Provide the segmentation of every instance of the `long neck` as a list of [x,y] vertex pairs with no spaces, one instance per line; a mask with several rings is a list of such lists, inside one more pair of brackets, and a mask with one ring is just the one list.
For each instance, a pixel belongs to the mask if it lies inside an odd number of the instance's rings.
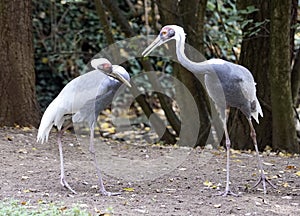
[[184,35],[180,35],[179,40],[176,40],[176,52],[178,60],[181,64],[183,66],[188,70],[195,73],[205,74],[210,71],[212,70],[210,65],[206,61],[202,62],[194,62],[188,59],[185,54],[184,49],[185,51],[185,37]]

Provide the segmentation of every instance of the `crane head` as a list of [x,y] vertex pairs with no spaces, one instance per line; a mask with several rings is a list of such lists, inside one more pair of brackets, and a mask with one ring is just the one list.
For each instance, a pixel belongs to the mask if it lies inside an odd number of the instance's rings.
[[156,39],[143,51],[142,56],[146,56],[150,54],[155,48],[173,39],[178,40],[180,40],[181,37],[185,37],[185,34],[183,28],[179,26],[175,25],[167,25],[163,27],[160,32]]
[[131,85],[128,80],[127,80],[123,77],[121,72],[124,72],[122,71],[120,72],[118,68],[119,67],[114,67],[111,63],[111,62],[104,58],[100,58],[96,59],[93,59],[91,62],[91,64],[94,69],[102,71],[104,74],[118,80],[119,81],[123,83],[129,87],[131,87]]
[[[118,65],[112,65],[112,70],[110,72],[106,72],[104,71],[106,75],[107,75],[113,78],[118,80],[123,83],[130,88],[132,87],[129,81],[127,81],[129,80],[129,76],[127,71],[122,67]],[[128,77],[128,80],[125,78],[126,75]]]

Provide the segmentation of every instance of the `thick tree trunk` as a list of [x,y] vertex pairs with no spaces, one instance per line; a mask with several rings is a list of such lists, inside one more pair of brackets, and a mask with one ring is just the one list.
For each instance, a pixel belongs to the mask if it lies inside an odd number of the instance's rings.
[[300,102],[300,53],[300,49],[296,50],[295,49],[294,37],[297,28],[295,26],[297,25],[298,9],[298,0],[292,0],[291,13],[291,21],[290,38],[290,42],[291,46],[290,50],[291,54],[291,62],[293,65],[291,73],[291,83],[292,95],[293,103],[295,107],[299,107],[298,106]]
[[32,10],[30,0],[19,1],[13,0],[0,0],[0,65],[1,65],[0,74],[0,125],[12,126],[16,124],[23,126],[28,125],[38,126],[40,114],[36,98],[35,87],[34,59],[33,56],[34,52],[33,47],[32,24],[31,16]]
[[292,97],[291,92],[291,82],[290,59],[290,18],[291,4],[292,0],[271,0],[271,11],[270,36],[271,40],[270,55],[270,62],[273,62],[270,66],[270,78],[272,113],[272,125],[273,137],[272,142],[274,150],[285,150],[289,152],[299,152],[299,146],[296,141],[296,135],[295,124],[291,123],[294,121]]
[[[260,27],[260,31],[252,37],[244,37],[243,39],[241,53],[239,63],[240,64],[248,68],[252,73],[257,84],[256,86],[258,99],[262,107],[264,117],[259,119],[260,123],[258,124],[254,123],[257,135],[257,141],[260,150],[263,150],[267,145],[272,147],[272,131],[270,127],[272,124],[271,101],[269,77],[268,73],[270,63],[268,58],[269,54],[270,41],[269,36],[269,24],[267,23]],[[240,149],[254,149],[253,143],[250,137],[250,131],[248,123],[244,115],[235,109],[231,109],[231,112],[229,120],[230,135],[233,148]],[[248,0],[240,0],[238,3],[238,10],[244,9],[251,4],[260,10],[250,14],[244,19],[253,19],[254,22],[261,22],[270,19],[269,8],[269,1],[260,0],[256,1]],[[249,31],[250,25],[246,25],[243,30],[244,34]]]
[[300,50],[299,48],[295,56],[293,67],[291,73],[291,81],[292,97],[294,106],[297,107],[300,103],[300,96],[299,98],[300,91],[299,93],[300,87]]

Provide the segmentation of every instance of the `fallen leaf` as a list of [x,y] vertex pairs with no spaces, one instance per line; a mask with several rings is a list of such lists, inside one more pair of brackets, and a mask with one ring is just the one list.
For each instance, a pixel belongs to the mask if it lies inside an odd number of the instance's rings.
[[230,149],[231,154],[241,154],[241,151],[239,150]]
[[23,127],[22,130],[22,131],[26,132],[31,131],[31,128],[27,127]]
[[44,201],[41,199],[40,199],[36,202],[39,204],[44,204],[46,202]]
[[30,178],[27,176],[22,176],[21,178],[22,180],[26,180]]
[[6,136],[5,139],[7,139],[9,141],[13,141],[13,138],[10,136]]
[[101,211],[95,207],[94,206],[94,210],[96,213],[100,213]]
[[262,204],[261,203],[256,201],[255,204],[257,206],[261,206]]
[[128,192],[132,192],[136,189],[128,187],[127,188],[123,188],[123,190]]
[[18,152],[19,153],[27,154],[28,153],[26,149],[19,149]]
[[286,168],[287,170],[296,169],[296,166],[292,165],[290,165],[286,166]]
[[106,132],[111,133],[116,133],[116,131],[115,127],[112,126],[112,127],[105,129]]
[[211,188],[213,189],[217,189],[219,187],[216,185],[212,185]]
[[21,205],[26,205],[28,203],[25,201],[21,201]]
[[98,189],[98,185],[93,185],[92,184],[91,189]]
[[286,188],[287,187],[289,187],[289,184],[286,182],[281,185]]
[[276,166],[274,164],[266,162],[263,162],[264,165],[269,166]]
[[278,174],[279,175],[275,175],[271,176],[271,179],[277,179],[281,177],[282,177],[282,176]]
[[216,208],[220,208],[222,204],[215,204],[214,207]]
[[105,122],[100,125],[101,129],[106,129],[111,127],[111,124],[110,124],[106,122]]
[[30,189],[24,189],[23,191],[24,193],[28,193],[31,192]]
[[203,185],[208,186],[206,187],[210,187],[214,184],[213,183],[207,180],[204,182],[203,181]]
[[59,208],[60,211],[64,211],[68,208],[65,206],[63,206]]

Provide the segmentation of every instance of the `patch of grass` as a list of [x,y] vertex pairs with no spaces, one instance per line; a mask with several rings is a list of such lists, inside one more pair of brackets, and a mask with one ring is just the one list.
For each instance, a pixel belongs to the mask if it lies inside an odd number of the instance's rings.
[[90,216],[91,214],[77,206],[72,207],[70,208],[62,204],[56,203],[41,203],[43,202],[32,203],[23,201],[13,200],[2,200],[4,201],[0,201],[0,216],[21,216],[19,215],[26,216],[49,216],[47,215],[56,216]]

